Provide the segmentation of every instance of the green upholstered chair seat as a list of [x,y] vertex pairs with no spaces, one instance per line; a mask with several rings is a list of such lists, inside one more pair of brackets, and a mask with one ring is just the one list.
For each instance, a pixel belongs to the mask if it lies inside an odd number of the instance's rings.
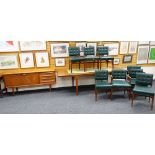
[[71,62],[75,62],[84,61],[84,57],[71,57],[70,60]]
[[136,78],[132,78],[131,81],[131,85],[135,85],[136,83]]
[[155,91],[153,87],[149,87],[148,85],[148,87],[144,86],[140,86],[136,85],[133,90],[134,93],[136,94],[140,94],[145,96],[146,95],[150,95],[148,96],[152,95],[152,97],[155,93]]
[[84,57],[84,60],[87,61],[94,61],[96,56],[92,55],[88,55]]
[[103,88],[104,89],[111,89],[112,86],[113,85],[107,82],[109,81],[97,80],[96,81],[95,87],[99,89]]
[[114,80],[113,79],[112,84],[113,87],[122,88],[130,88],[131,86],[127,81],[123,80]]
[[109,56],[104,56],[99,58],[101,59],[99,60],[114,60],[114,58]]

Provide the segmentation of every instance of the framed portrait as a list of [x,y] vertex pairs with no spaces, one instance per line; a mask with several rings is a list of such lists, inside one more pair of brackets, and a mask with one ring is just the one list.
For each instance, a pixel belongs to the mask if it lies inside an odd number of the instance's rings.
[[109,48],[109,55],[115,55],[113,56],[118,55],[119,47],[119,43],[114,43],[110,44],[105,44],[103,45]]
[[150,45],[155,45],[155,41],[150,41]]
[[51,56],[54,57],[68,57],[69,55],[69,50],[68,52],[69,44],[70,43],[52,43],[51,46]]
[[155,63],[155,46],[150,46],[149,54],[148,63]]
[[36,59],[36,66],[39,67],[49,67],[49,59],[48,52],[37,52],[35,53]]
[[120,59],[118,58],[114,58],[114,65],[118,65],[120,63]]
[[132,55],[124,55],[123,59],[123,63],[128,63],[132,62]]
[[127,54],[128,52],[129,42],[125,41],[121,41],[123,42],[120,42],[120,54]]
[[94,47],[94,50],[96,56],[97,47],[97,43],[89,42],[87,43],[87,47]]
[[150,46],[138,46],[138,51],[137,60],[137,64],[147,64],[148,59],[149,47]]
[[149,45],[149,41],[139,41],[139,45]]
[[75,44],[77,45],[75,46],[80,48],[80,51],[84,51],[84,49],[86,46],[87,45],[86,42],[78,42]]
[[0,52],[15,52],[19,51],[19,43],[16,41],[0,41]]
[[34,62],[33,53],[21,53],[19,54],[20,60],[21,68],[33,68],[34,66]]
[[21,51],[26,51],[41,50],[46,50],[46,42],[44,41],[20,41],[20,45]]
[[18,63],[18,57],[17,59],[18,55],[16,54],[12,54],[8,55],[0,55],[0,69],[14,69],[19,68]]
[[129,53],[132,54],[137,53],[137,48],[138,42],[136,41],[131,41],[129,44]]
[[65,58],[56,58],[55,61],[55,65],[56,67],[65,66]]

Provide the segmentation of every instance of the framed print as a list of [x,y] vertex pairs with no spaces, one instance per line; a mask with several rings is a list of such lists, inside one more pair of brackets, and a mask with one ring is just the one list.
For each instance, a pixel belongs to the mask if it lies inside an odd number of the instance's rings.
[[123,59],[123,63],[128,63],[132,62],[132,55],[124,55]]
[[139,45],[149,45],[149,41],[139,41]]
[[119,43],[113,43],[111,44],[105,44],[103,45],[109,48],[109,55],[118,55],[119,45]]
[[48,52],[37,52],[36,54],[35,52],[36,59],[36,63],[37,67],[49,67],[49,59]]
[[56,67],[65,66],[65,58],[56,58],[55,61],[55,65]]
[[127,54],[128,52],[128,50],[129,42],[125,41],[121,42],[120,43],[120,54]]
[[148,56],[149,50],[149,46],[139,46],[138,49],[137,62],[137,64],[147,64]]
[[97,44],[98,43],[93,43],[89,42],[91,43],[87,43],[87,47],[94,47],[95,54],[96,56]]
[[137,48],[138,42],[136,41],[131,41],[129,44],[129,53],[133,54],[136,53],[137,53]]
[[148,63],[155,63],[155,46],[150,46],[149,56],[148,61]]
[[30,68],[34,67],[34,64],[33,53],[21,53],[19,54],[20,60],[21,68]]
[[18,64],[17,56],[19,56],[17,54],[13,54],[11,55],[0,55],[0,69],[15,69],[19,67]]
[[150,41],[150,45],[155,45],[155,41]]
[[46,42],[44,41],[20,41],[20,45],[21,51],[25,51],[40,50],[46,50]]
[[69,50],[68,52],[69,44],[70,43],[52,43],[51,46],[51,56],[54,57],[68,57],[69,55]]
[[118,65],[120,63],[120,59],[118,58],[114,58],[114,65]]
[[19,51],[19,43],[16,41],[0,41],[0,52],[14,52]]
[[86,46],[86,42],[78,42],[77,44],[76,42],[76,47],[79,47],[80,49],[80,51],[84,51],[84,49]]

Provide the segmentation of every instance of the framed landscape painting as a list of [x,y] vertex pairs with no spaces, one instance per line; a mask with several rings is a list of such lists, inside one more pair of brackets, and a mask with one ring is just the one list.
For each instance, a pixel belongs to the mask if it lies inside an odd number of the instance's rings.
[[36,59],[36,63],[37,67],[49,67],[49,59],[48,52],[37,52],[36,54],[35,52]]
[[55,61],[55,65],[56,67],[65,66],[65,58],[56,58]]
[[138,49],[137,62],[137,64],[147,64],[148,59],[149,47],[150,46],[139,46]]
[[11,55],[0,55],[0,69],[15,69],[19,67],[18,65],[17,54],[13,54]]
[[16,41],[0,41],[0,52],[14,52],[19,51],[19,43]]
[[149,56],[148,63],[155,63],[155,46],[150,46]]
[[44,41],[20,41],[20,45],[21,51],[26,51],[41,50],[46,50],[46,42]]
[[21,53],[19,54],[20,60],[21,68],[33,68],[34,66],[34,64],[33,53]]
[[114,65],[118,65],[120,63],[120,59],[118,58],[114,58]]
[[128,53],[128,49],[129,43],[130,42],[124,41],[120,43],[120,54],[127,54]]
[[119,47],[119,43],[114,43],[110,44],[105,44],[103,45],[109,48],[109,55],[115,55],[113,56],[118,55]]
[[69,55],[69,50],[68,52],[69,44],[70,43],[52,43],[51,46],[51,56],[54,57],[68,57]]
[[125,55],[123,58],[123,63],[128,63],[132,62],[132,55]]
[[132,54],[137,53],[137,48],[138,42],[136,41],[131,41],[129,44],[129,52],[128,53]]

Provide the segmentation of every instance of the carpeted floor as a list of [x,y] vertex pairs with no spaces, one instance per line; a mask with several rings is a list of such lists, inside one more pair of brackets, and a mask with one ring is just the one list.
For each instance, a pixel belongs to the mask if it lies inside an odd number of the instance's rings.
[[6,95],[5,94],[3,98],[0,98],[0,113],[3,114],[141,114],[148,114],[155,113],[155,106],[153,111],[150,110],[150,107],[148,101],[143,97],[138,97],[134,102],[134,106],[132,109],[131,105],[131,101],[128,99],[127,94],[124,97],[123,92],[114,92],[112,101],[108,99],[108,96],[104,93],[99,94],[98,100],[96,103],[95,100],[94,91],[93,86],[86,86],[84,87],[80,87],[79,90],[79,96],[75,96],[75,89],[71,88],[55,89],[50,92],[47,90],[34,91],[26,92],[20,92],[14,96],[10,94]]

